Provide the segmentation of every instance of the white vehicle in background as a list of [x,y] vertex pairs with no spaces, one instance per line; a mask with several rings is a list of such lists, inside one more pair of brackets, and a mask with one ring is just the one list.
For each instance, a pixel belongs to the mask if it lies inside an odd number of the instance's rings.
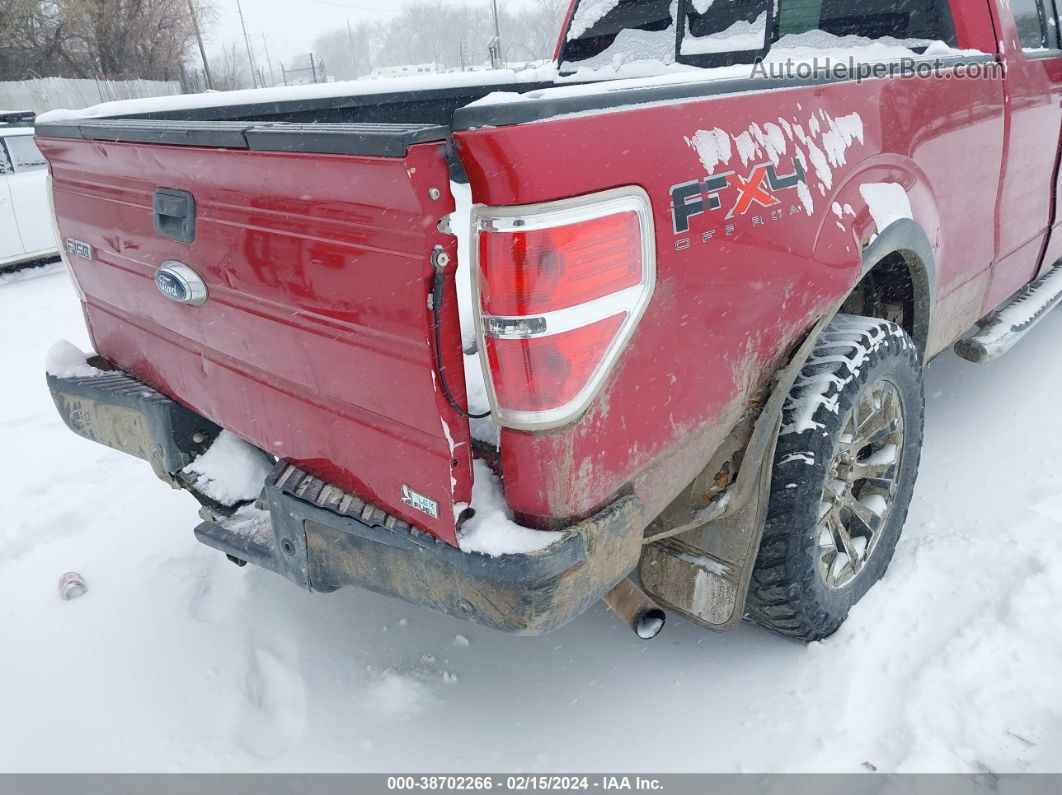
[[47,187],[47,164],[34,142],[32,126],[7,126],[6,121],[17,122],[32,119],[33,114],[0,111],[0,269],[37,261],[53,259],[58,256],[57,243],[52,229]]
[[427,74],[436,74],[440,71],[435,63],[417,64],[380,67],[373,69],[369,76],[372,79],[383,79],[405,77]]

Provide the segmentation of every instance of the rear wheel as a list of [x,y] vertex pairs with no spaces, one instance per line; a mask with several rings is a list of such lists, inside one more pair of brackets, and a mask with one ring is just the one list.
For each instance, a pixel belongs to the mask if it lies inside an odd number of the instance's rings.
[[850,609],[887,570],[906,517],[919,464],[924,409],[920,358],[913,342],[898,324],[872,318],[838,314],[824,332],[787,399],[775,456],[767,521],[749,590],[748,613],[755,621],[776,632],[810,642],[832,634],[846,618]]

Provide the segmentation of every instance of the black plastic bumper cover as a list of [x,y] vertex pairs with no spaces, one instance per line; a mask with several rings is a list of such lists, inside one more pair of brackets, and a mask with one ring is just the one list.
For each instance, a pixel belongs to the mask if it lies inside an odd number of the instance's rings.
[[[220,427],[122,371],[109,369],[96,376],[61,378],[48,374],[47,382],[57,409],[65,424],[80,436],[148,461],[159,477],[167,481],[208,448],[220,431]],[[104,368],[108,367],[106,362],[95,358],[89,363]]]
[[[351,584],[502,630],[522,634],[540,634],[558,628],[584,611],[636,566],[641,550],[643,519],[640,502],[633,496],[622,496],[592,517],[569,526],[557,542],[538,552],[492,557],[460,550],[281,460],[264,483],[264,509],[248,505],[232,516],[201,523],[194,532],[200,541],[231,556],[269,569],[312,591],[331,591]],[[113,371],[91,378],[47,378],[53,397],[66,424],[81,436],[150,461],[158,476],[168,479],[202,450],[197,434],[217,435],[217,426],[124,373]]]

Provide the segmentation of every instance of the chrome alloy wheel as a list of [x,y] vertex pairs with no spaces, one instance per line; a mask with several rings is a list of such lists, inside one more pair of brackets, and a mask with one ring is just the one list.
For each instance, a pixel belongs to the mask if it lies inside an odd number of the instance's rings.
[[904,426],[902,402],[897,388],[887,380],[880,380],[862,392],[845,423],[828,470],[822,494],[817,534],[818,570],[828,588],[844,588],[859,575],[874,552],[883,530],[896,491],[903,447]]

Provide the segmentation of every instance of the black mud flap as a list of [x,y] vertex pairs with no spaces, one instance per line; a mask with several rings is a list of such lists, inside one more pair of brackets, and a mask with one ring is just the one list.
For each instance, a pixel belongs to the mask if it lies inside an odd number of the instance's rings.
[[771,394],[755,423],[753,433],[743,454],[743,463],[730,490],[729,505],[724,513],[701,524],[680,526],[676,531],[661,533],[647,544],[639,565],[639,575],[643,588],[662,605],[708,629],[721,632],[730,630],[742,619],[750,581],[755,565],[766,519],[775,448],[785,400],[820,336],[836,312],[836,308],[818,321],[776,378]]

